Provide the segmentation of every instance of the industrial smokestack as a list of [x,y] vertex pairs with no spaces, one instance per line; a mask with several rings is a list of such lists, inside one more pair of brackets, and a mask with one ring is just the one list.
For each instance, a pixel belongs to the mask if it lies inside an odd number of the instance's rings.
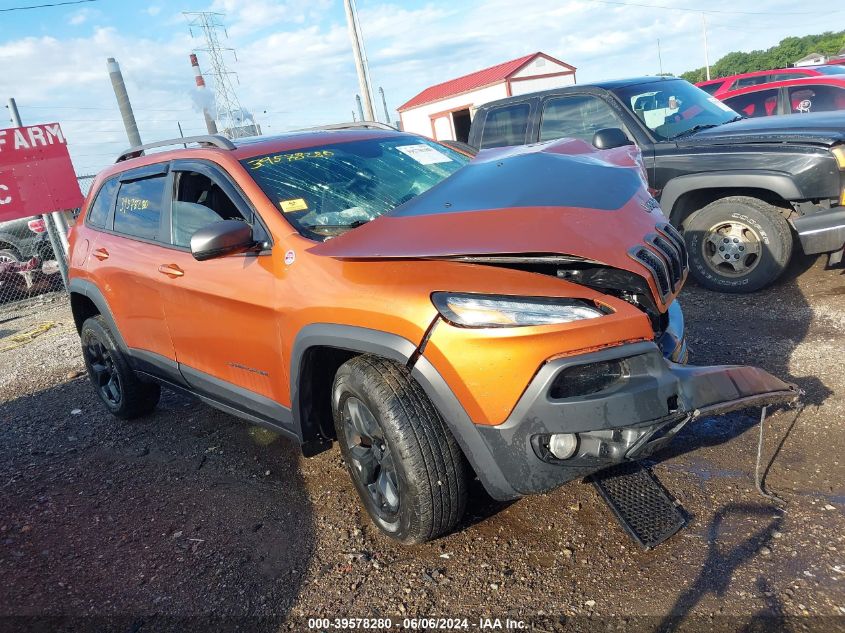
[[[196,54],[191,53],[189,57],[194,71],[197,89],[202,91],[206,90],[206,85],[200,70]],[[217,134],[218,131],[215,120],[211,115],[207,107],[204,105],[202,109],[206,124],[209,134]]]
[[131,105],[119,65],[114,58],[108,58],[107,63],[107,67],[129,141],[132,147],[140,146],[142,143]]

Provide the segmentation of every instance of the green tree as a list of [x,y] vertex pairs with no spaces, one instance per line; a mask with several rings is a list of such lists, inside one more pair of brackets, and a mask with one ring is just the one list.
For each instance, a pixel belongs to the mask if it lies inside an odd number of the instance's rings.
[[[711,79],[743,73],[787,67],[808,54],[817,53],[829,56],[836,54],[845,47],[845,31],[838,31],[800,37],[788,37],[769,49],[746,52],[730,52],[711,65]],[[702,67],[681,74],[682,78],[693,83],[704,81],[706,77],[706,69]]]

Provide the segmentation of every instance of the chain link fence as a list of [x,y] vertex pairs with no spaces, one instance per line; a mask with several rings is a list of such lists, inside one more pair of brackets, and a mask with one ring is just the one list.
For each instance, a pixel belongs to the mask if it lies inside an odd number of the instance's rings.
[[[0,222],[0,322],[4,315],[30,305],[63,298],[65,290],[60,268],[64,263],[61,241],[56,238],[55,218],[41,215]],[[83,195],[87,195],[93,181],[94,175],[78,176]],[[72,226],[77,210],[63,213],[67,226]],[[54,233],[52,240],[50,230]]]

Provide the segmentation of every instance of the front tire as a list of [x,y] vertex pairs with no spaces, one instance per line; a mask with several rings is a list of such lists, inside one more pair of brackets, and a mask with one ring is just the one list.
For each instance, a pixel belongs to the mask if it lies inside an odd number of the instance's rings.
[[788,266],[792,252],[793,240],[789,225],[778,208],[759,199],[745,196],[732,196],[717,200],[690,215],[683,224],[685,238],[689,254],[690,272],[699,284],[711,290],[733,293],[749,293],[759,290],[775,281]]
[[125,419],[132,419],[147,414],[154,409],[160,399],[160,385],[141,381],[130,367],[128,360],[117,345],[115,338],[104,318],[98,315],[86,319],[81,328],[80,336],[84,360],[89,377],[100,399],[114,416]]
[[466,506],[468,477],[464,456],[438,412],[404,366],[375,356],[365,355],[348,360],[337,372],[333,388],[333,410],[338,441],[349,472],[358,493],[373,522],[386,534],[404,543],[421,543],[450,532],[462,517]]

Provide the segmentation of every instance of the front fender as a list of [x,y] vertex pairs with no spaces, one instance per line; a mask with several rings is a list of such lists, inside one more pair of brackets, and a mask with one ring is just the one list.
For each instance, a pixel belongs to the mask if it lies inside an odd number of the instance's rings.
[[684,195],[694,191],[712,189],[760,189],[773,192],[785,200],[799,200],[807,197],[790,175],[781,172],[757,170],[747,171],[724,171],[693,174],[677,177],[669,181],[662,190],[659,201],[664,212],[668,214],[673,225],[678,226],[683,219],[680,215],[681,209],[676,207],[678,200]]

